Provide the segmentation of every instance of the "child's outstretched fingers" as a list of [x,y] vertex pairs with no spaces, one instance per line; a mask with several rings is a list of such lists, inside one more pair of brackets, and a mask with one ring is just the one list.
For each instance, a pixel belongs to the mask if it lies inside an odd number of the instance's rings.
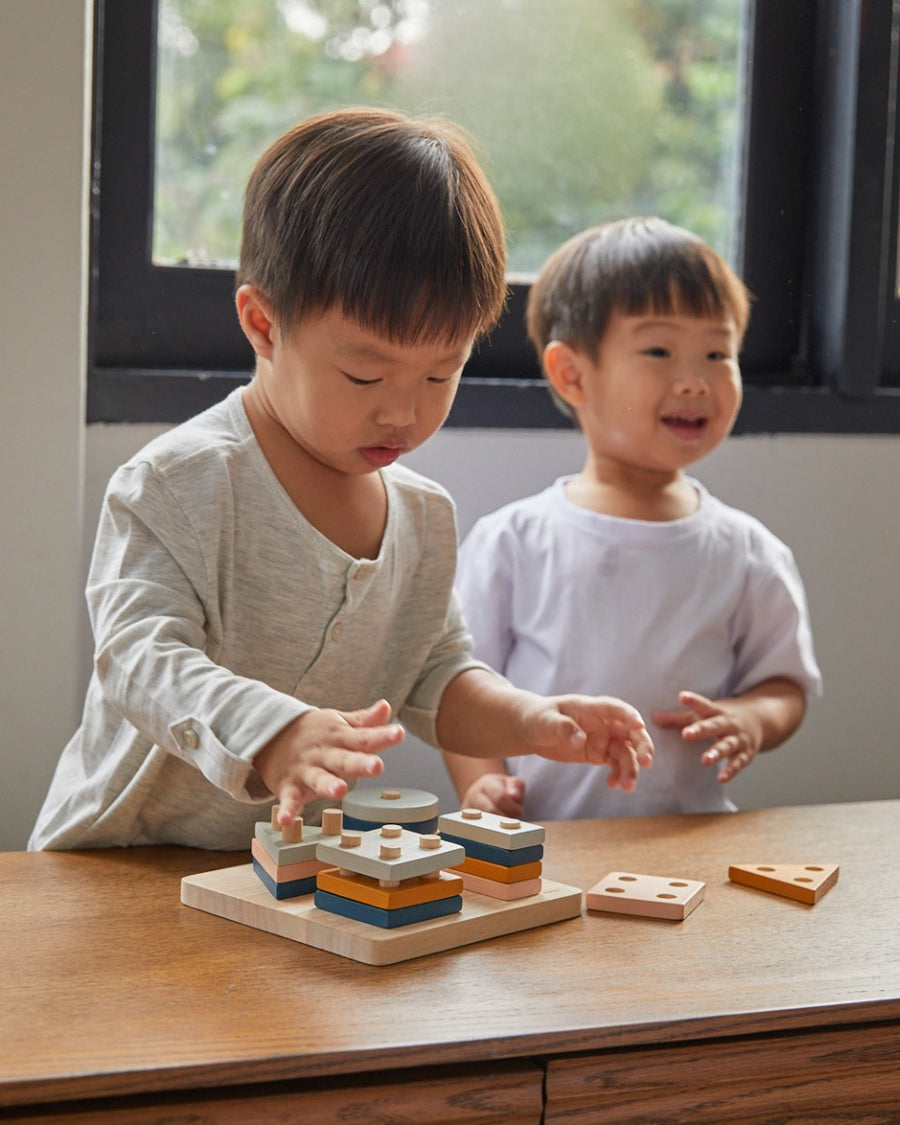
[[470,785],[463,796],[461,806],[475,808],[501,816],[522,819],[524,815],[522,803],[526,784],[522,778],[505,774],[485,773]]
[[254,766],[269,790],[279,798],[279,824],[286,824],[299,813],[305,802],[315,798],[342,800],[349,788],[346,778],[375,777],[383,771],[384,765],[378,754],[403,740],[403,728],[398,723],[385,723],[390,716],[390,707],[382,701],[369,708],[347,713],[327,709],[307,711],[287,726],[259,751],[254,759]]
[[640,768],[649,768],[652,764],[654,749],[652,740],[639,712],[629,704],[611,697],[594,697],[568,696],[559,698],[558,704],[560,711],[572,717],[586,733],[585,760],[599,764],[606,764],[611,754],[621,756],[627,764],[626,772],[631,773],[631,756]]

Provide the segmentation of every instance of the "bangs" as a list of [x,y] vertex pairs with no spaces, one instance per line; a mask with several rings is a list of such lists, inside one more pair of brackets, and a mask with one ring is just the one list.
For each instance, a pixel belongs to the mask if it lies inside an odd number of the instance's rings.
[[683,243],[660,249],[644,261],[635,261],[621,271],[609,294],[610,304],[628,315],[640,315],[648,311],[661,315],[684,315],[702,318],[732,318],[741,337],[749,319],[749,299],[745,288],[719,258],[700,243],[690,244]]

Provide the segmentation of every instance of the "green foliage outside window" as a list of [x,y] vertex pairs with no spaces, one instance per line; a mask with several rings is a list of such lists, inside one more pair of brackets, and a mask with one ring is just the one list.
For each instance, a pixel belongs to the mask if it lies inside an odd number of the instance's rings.
[[584,227],[632,213],[658,214],[692,229],[729,256],[737,217],[742,0],[162,0],[160,5],[154,255],[159,263],[232,265],[237,255],[242,189],[254,161],[269,142],[302,118],[336,106],[370,104],[450,118],[469,132],[499,196],[509,225],[511,272],[528,275],[563,240]]

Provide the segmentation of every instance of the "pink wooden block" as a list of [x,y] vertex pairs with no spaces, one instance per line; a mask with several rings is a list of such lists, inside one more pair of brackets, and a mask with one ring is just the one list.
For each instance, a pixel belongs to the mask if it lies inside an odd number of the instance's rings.
[[623,872],[612,872],[586,893],[586,907],[591,910],[682,920],[702,902],[705,886],[703,882],[677,878],[652,876]]
[[542,881],[540,877],[515,883],[508,884],[470,874],[457,869],[453,873],[459,874],[463,881],[465,890],[505,901],[512,901],[533,896],[542,893]]

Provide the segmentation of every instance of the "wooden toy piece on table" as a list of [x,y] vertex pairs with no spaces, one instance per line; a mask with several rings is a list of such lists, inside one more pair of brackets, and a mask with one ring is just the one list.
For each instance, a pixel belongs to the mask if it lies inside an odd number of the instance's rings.
[[463,809],[458,812],[440,816],[438,825],[443,838],[465,847],[466,859],[457,869],[468,891],[507,901],[513,901],[541,893],[543,845],[545,834],[544,827],[475,809]]
[[685,879],[637,874],[626,872],[611,872],[586,893],[585,902],[588,910],[679,920],[686,918],[702,901],[705,887],[703,882]]
[[838,865],[816,864],[738,864],[729,866],[729,879],[734,882],[795,900],[813,906],[838,881],[839,869]]
[[384,928],[394,928],[457,913],[462,909],[462,881],[458,876],[444,872],[442,868],[456,866],[465,859],[465,851],[461,846],[444,841],[438,834],[422,834],[394,824],[387,824],[366,833],[345,829],[338,840],[321,842],[316,850],[317,860],[334,865],[318,875],[314,901],[319,909]]
[[323,812],[321,826],[304,825],[302,817],[296,817],[291,824],[283,828],[277,824],[279,805],[272,807],[271,822],[257,822],[251,848],[253,870],[263,884],[275,898],[280,900],[313,893],[316,888],[316,876],[327,865],[316,858],[316,848],[321,841],[340,838],[343,817],[340,809],[328,809]]
[[439,801],[435,795],[418,789],[395,788],[357,787],[349,792],[342,802],[345,827],[361,831],[371,831],[388,823],[398,824],[406,830],[429,834],[434,833],[437,829]]

